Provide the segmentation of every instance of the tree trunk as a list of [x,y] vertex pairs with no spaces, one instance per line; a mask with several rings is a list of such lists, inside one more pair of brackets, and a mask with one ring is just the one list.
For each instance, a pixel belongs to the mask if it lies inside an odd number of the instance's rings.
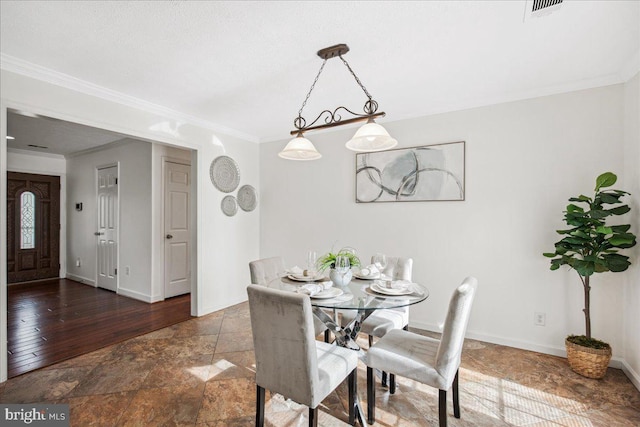
[[591,338],[591,333],[590,310],[590,287],[589,282],[590,276],[585,276],[583,279],[584,294],[584,298],[585,302],[583,311],[585,316],[586,334],[586,338]]

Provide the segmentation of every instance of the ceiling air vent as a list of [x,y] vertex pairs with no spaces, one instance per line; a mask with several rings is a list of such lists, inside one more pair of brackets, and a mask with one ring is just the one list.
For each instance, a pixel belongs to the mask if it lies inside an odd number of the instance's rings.
[[529,20],[527,19],[542,17],[556,11],[562,6],[563,0],[526,0],[525,8],[524,21]]

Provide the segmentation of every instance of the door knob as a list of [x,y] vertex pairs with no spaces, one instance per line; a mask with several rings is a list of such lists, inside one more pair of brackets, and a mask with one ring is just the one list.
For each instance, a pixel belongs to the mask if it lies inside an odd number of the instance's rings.
[[170,234],[167,234],[166,237],[166,239],[171,239],[174,237]]
[[97,236],[104,235],[104,232],[95,232],[95,233],[93,234]]

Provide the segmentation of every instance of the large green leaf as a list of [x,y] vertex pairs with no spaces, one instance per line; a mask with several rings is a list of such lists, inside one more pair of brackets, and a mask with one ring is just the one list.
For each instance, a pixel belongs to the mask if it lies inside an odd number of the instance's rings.
[[591,210],[589,214],[590,214],[591,218],[598,219],[604,218],[612,214],[613,213],[609,210],[599,210],[595,209],[597,210]]
[[617,225],[611,226],[612,231],[616,233],[626,233],[630,228],[631,227],[630,224],[625,224],[627,225]]
[[613,204],[621,202],[620,201],[620,197],[623,195],[618,194],[604,193],[604,192],[599,194],[596,198],[597,199],[603,203],[609,204]]
[[571,264],[573,268],[577,271],[579,275],[584,276],[588,276],[592,275],[595,271],[595,266],[593,262],[591,262],[580,260],[573,260],[575,261]]
[[615,215],[622,215],[630,211],[630,207],[626,205],[625,205],[610,209],[607,211]]
[[618,254],[608,254],[603,256],[608,268],[613,272],[618,272],[625,271],[632,264],[628,261],[628,257]]
[[615,234],[607,240],[613,246],[623,248],[628,248],[634,246],[636,242],[636,239],[634,235],[630,233],[623,233],[619,234]]
[[595,265],[595,270],[593,270],[597,273],[600,273],[610,271],[606,264],[598,263],[596,264]]
[[613,229],[610,227],[602,226],[600,226],[595,229],[596,233],[603,234],[611,234],[613,233]]
[[597,192],[600,188],[613,186],[612,185],[617,181],[617,176],[614,174],[610,172],[606,172],[597,177],[596,182],[596,187],[594,191],[596,191]]
[[571,213],[580,212],[580,213],[584,212],[584,209],[581,207],[577,206],[573,204],[569,204],[566,209],[567,209],[567,212]]
[[571,236],[578,237],[584,239],[589,239],[591,238],[590,234],[589,234],[584,231],[580,229],[576,229],[570,233]]

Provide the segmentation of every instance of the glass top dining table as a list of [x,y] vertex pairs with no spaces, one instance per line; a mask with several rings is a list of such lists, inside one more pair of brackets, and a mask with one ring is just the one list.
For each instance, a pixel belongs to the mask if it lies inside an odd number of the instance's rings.
[[[332,286],[325,291],[311,297],[311,306],[327,309],[354,310],[369,312],[377,310],[403,307],[419,303],[428,298],[429,292],[425,286],[415,283],[411,283],[406,291],[402,292],[392,289],[387,289],[379,281],[360,279],[354,277],[347,286]],[[289,291],[298,292],[303,291],[305,286],[329,282],[329,277],[323,277],[313,281],[297,281],[286,275],[272,280],[267,283],[268,287]]]
[[[425,286],[415,283],[411,283],[403,294],[395,294],[391,295],[387,293],[398,292],[391,289],[387,289],[384,282],[354,278],[345,286],[332,286],[310,298],[313,309],[313,313],[334,335],[338,345],[356,350],[360,349],[356,341],[362,322],[376,310],[391,309],[405,307],[422,302],[428,298],[429,292]],[[315,281],[297,281],[286,275],[267,282],[268,287],[287,291],[298,292],[304,291],[307,285],[326,283],[331,279],[323,276]],[[338,311],[352,310],[356,312],[351,321],[344,325],[339,324]],[[332,316],[327,313],[327,309],[332,310]]]

